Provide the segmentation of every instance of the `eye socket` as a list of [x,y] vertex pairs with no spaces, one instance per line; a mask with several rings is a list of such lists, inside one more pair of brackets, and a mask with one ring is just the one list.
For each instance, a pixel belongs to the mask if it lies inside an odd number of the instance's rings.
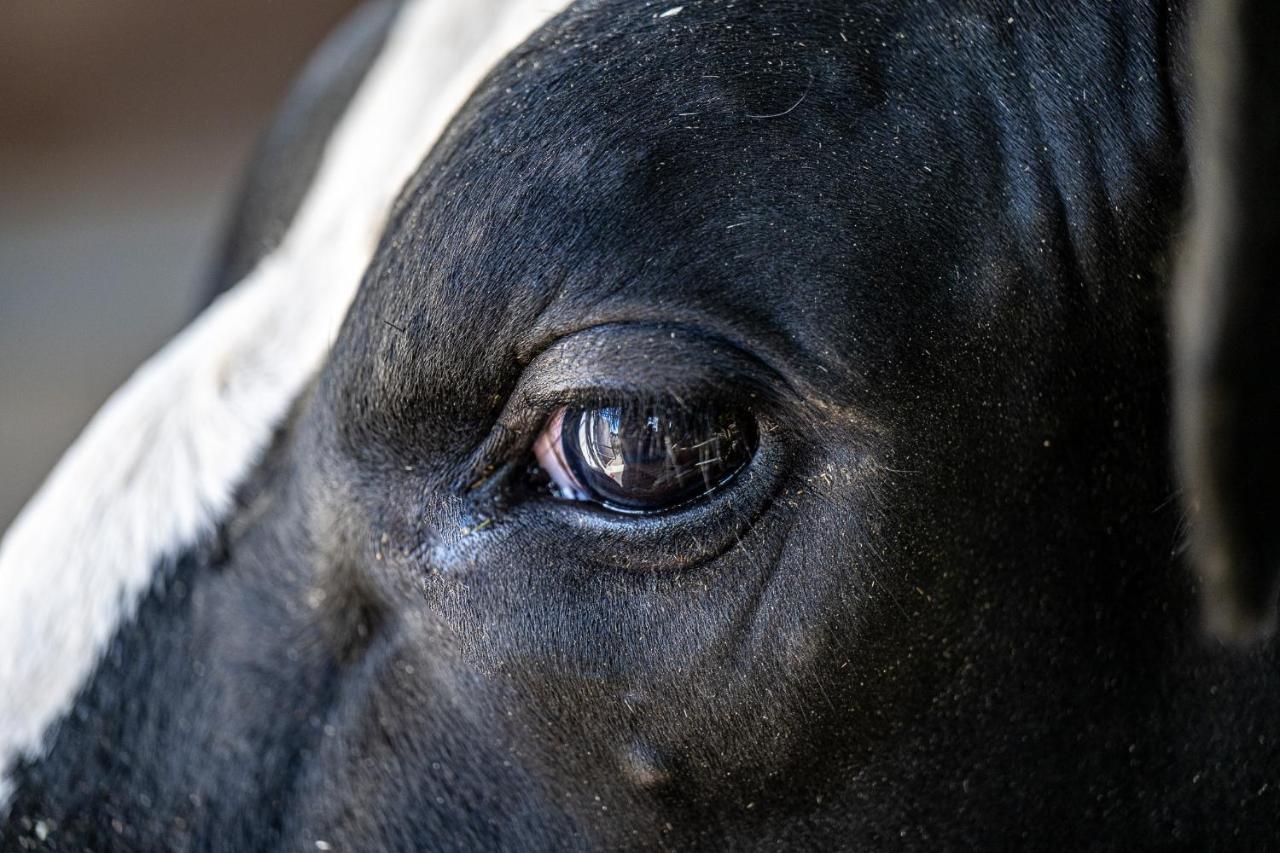
[[752,459],[758,446],[758,431],[754,417],[736,409],[690,409],[660,404],[625,404],[563,408],[554,414],[534,444],[535,458],[561,498],[597,503],[623,513],[652,513],[670,509],[705,496],[733,479]]

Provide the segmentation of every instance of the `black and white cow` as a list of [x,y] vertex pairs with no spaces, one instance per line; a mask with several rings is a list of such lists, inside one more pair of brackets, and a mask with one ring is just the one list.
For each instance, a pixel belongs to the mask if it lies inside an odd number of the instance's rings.
[[[364,9],[315,60],[263,144],[214,282],[221,296],[108,403],[7,535],[0,551],[0,848],[81,850],[1046,849],[1272,849],[1280,822],[1280,661],[1273,641],[1240,650],[1203,637],[1194,579],[1180,558],[1185,522],[1170,458],[1169,270],[1192,175],[1204,190],[1178,335],[1179,416],[1211,606],[1221,628],[1241,636],[1269,619],[1277,558],[1267,489],[1275,483],[1275,301],[1269,283],[1277,130],[1258,79],[1276,80],[1276,13],[1263,2],[1216,4],[1219,52],[1203,83],[1216,97],[1193,112],[1187,10],[1176,0],[1046,3],[1021,0],[412,0]],[[1191,169],[1191,126],[1205,147]]]

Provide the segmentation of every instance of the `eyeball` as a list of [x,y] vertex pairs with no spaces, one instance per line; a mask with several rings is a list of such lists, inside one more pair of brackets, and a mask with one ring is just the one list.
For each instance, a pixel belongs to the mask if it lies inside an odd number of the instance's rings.
[[758,446],[758,427],[748,412],[729,408],[688,409],[660,404],[621,404],[603,406],[562,408],[553,415],[533,445],[536,460],[562,499],[596,503],[615,511],[631,513],[658,513],[699,499],[730,482],[752,459]]

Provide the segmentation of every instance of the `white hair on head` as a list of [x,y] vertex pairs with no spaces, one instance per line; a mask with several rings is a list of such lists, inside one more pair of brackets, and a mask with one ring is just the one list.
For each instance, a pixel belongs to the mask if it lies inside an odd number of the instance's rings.
[[38,759],[120,627],[132,619],[141,598],[155,583],[158,568],[206,535],[230,507],[234,491],[252,469],[296,396],[319,368],[373,253],[395,196],[474,88],[498,61],[569,4],[562,0],[410,0],[327,144],[316,177],[279,247],[130,378],[98,412],[0,542],[0,816],[15,789],[7,774],[15,761]]

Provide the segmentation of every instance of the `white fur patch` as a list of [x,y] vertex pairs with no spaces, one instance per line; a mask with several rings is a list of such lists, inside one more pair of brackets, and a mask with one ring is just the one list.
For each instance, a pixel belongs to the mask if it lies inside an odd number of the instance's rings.
[[[382,50],[329,141],[315,179],[280,247],[146,364],[101,409],[0,542],[0,774],[19,758],[40,758],[55,724],[68,712],[118,629],[130,619],[162,566],[208,532],[229,507],[233,492],[253,466],[297,395],[321,365],[374,250],[395,195],[484,75],[505,55],[569,3],[564,0],[412,0],[401,13]],[[0,816],[13,793],[13,781],[0,775]]]

